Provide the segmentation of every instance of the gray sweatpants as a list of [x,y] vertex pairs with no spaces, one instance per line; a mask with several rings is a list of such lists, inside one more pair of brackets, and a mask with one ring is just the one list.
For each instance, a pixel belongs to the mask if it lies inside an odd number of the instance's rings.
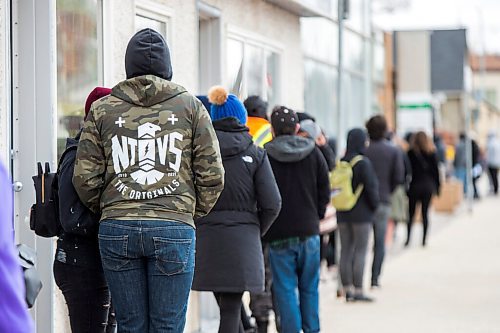
[[356,288],[362,288],[365,263],[367,253],[369,237],[372,230],[372,222],[367,222],[365,223],[339,223],[340,239],[341,244],[340,265],[340,275],[344,288],[348,288],[353,286]]

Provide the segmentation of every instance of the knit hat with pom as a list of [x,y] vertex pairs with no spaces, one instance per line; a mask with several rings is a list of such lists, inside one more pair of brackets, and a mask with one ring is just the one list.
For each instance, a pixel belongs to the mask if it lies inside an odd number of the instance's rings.
[[210,115],[213,121],[224,118],[229,117],[233,117],[238,119],[241,124],[246,125],[247,119],[247,112],[243,104],[236,96],[232,94],[228,94],[227,90],[220,86],[216,86],[211,88],[208,94],[208,98],[211,104]]

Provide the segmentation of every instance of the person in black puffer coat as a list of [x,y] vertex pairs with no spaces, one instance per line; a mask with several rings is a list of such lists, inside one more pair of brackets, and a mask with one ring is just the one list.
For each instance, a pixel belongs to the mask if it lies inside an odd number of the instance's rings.
[[265,234],[281,210],[281,198],[266,152],[254,145],[246,124],[247,115],[244,106],[234,95],[230,95],[221,87],[213,87],[209,93],[209,99],[212,104],[211,115],[220,146],[225,173],[225,187],[215,206],[208,215],[195,221],[197,227],[196,262],[194,278],[192,289],[200,291],[213,291],[220,308],[220,320],[219,333],[230,333],[243,332],[240,311],[242,303],[241,298],[245,291],[260,292],[264,291],[264,263],[261,242],[261,236]]

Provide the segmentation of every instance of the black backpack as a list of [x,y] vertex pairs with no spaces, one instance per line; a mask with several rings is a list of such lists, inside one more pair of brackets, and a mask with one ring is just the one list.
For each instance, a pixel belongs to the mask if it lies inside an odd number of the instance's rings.
[[73,186],[72,181],[78,141],[74,139],[74,142],[67,145],[66,149],[60,158],[57,173],[50,173],[49,163],[45,163],[45,173],[42,169],[41,163],[38,163],[38,174],[33,178],[36,194],[36,202],[31,209],[30,227],[39,236],[48,238],[60,235],[62,231],[67,233],[85,236],[94,234],[98,225],[99,220],[99,216],[91,212],[80,200]]
[[32,177],[34,184],[36,196],[36,202],[31,206],[30,221],[30,229],[34,231],[36,235],[48,238],[56,236],[59,234],[61,229],[59,221],[58,206],[57,183],[57,173],[50,173],[50,166],[48,162],[45,163],[45,170],[42,169],[42,165],[39,161],[37,164],[38,174]]

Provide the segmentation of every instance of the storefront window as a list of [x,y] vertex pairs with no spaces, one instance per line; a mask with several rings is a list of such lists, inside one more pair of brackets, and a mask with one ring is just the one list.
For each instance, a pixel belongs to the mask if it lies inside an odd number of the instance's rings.
[[227,39],[227,47],[226,76],[227,78],[226,85],[231,93],[239,97],[241,90],[242,86],[243,64],[243,43],[232,39]]
[[364,42],[363,38],[359,35],[350,31],[345,31],[345,42],[343,50],[345,65],[346,68],[361,73],[364,68]]
[[366,20],[365,10],[365,6],[366,0],[349,0],[349,15],[347,21],[346,19],[346,24],[353,29],[359,32],[366,32],[368,27]]
[[364,80],[356,75],[345,75],[345,89],[344,91],[346,99],[344,104],[346,109],[344,114],[347,119],[346,120],[347,130],[351,129],[355,127],[363,127],[366,120],[365,115],[364,109],[365,93]]
[[384,46],[379,44],[376,42],[374,43],[373,52],[374,52],[373,57],[373,63],[374,79],[377,81],[382,82],[384,81],[385,61],[385,53]]
[[75,137],[83,123],[84,107],[87,95],[98,85],[102,60],[99,42],[101,33],[99,29],[101,22],[99,18],[101,11],[98,7],[102,2],[95,0],[56,0],[57,40],[57,98],[58,120],[57,134],[58,140],[58,153],[60,154],[64,151],[66,137]]
[[246,74],[246,79],[247,87],[246,92],[248,96],[255,95],[262,96],[263,90],[265,69],[263,53],[264,51],[263,49],[252,45],[247,45],[245,49],[245,55],[247,66]]
[[279,54],[263,46],[256,44],[245,43],[239,40],[228,38],[227,43],[226,78],[226,85],[231,92],[243,100],[250,95],[257,95],[267,101],[270,107],[279,102],[280,91],[279,66],[280,59]]
[[338,120],[336,85],[337,83],[337,71],[335,67],[326,65],[312,60],[305,60],[305,111],[315,116],[317,121],[328,135],[332,136],[336,136]]
[[323,18],[303,18],[301,21],[301,26],[302,44],[304,52],[306,55],[325,62],[333,64],[338,64],[338,26],[335,24]]
[[163,35],[165,39],[167,35],[167,25],[165,21],[163,21],[148,17],[143,15],[137,14],[135,17],[135,23],[136,31],[139,31],[146,28],[150,28],[158,32]]
[[279,97],[281,93],[280,88],[279,81],[279,57],[277,53],[269,51],[265,51],[266,63],[266,67],[265,90],[266,94],[268,103],[270,107],[274,107],[275,105],[279,104]]

